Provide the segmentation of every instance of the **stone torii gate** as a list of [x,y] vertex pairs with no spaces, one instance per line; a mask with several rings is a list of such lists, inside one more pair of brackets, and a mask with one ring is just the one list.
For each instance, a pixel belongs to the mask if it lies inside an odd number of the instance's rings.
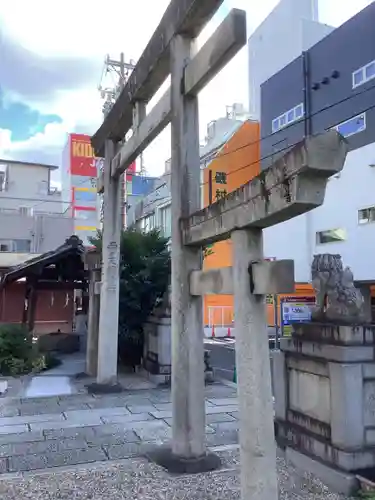
[[[220,462],[216,456],[207,452],[205,441],[204,363],[202,296],[207,293],[235,293],[236,348],[240,417],[241,479],[243,499],[277,500],[276,452],[274,439],[272,398],[264,294],[294,291],[294,274],[292,261],[267,262],[263,260],[262,229],[281,222],[315,208],[323,203],[327,179],[342,169],[346,155],[346,142],[334,131],[304,140],[275,162],[272,167],[224,199],[200,211],[200,174],[197,94],[246,42],[246,16],[244,11],[233,9],[213,35],[199,51],[195,51],[195,39],[224,0],[172,0],[121,94],[92,140],[96,156],[105,156],[104,170],[98,181],[100,191],[104,191],[103,256],[98,349],[97,382],[99,386],[115,386],[117,381],[117,349],[119,293],[119,244],[121,228],[120,176],[168,123],[172,123],[172,163],[171,167],[172,203],[172,375],[173,435],[171,448],[158,450],[152,457],[170,470],[185,472],[211,470],[219,466]],[[233,242],[233,268],[204,272],[202,268],[202,245],[230,238]],[[171,87],[147,115],[146,105],[170,73]],[[133,135],[126,143],[123,138],[132,127]]]

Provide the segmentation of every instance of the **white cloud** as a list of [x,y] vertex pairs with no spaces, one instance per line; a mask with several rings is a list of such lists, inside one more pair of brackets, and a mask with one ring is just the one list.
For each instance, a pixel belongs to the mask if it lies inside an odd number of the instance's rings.
[[[21,100],[43,113],[54,113],[60,115],[64,123],[48,125],[44,131],[23,142],[12,142],[10,131],[0,130],[0,151],[11,156],[18,156],[29,152],[33,157],[38,154],[57,158],[61,155],[67,132],[78,129],[82,132],[93,133],[102,121],[101,102],[97,87],[101,77],[100,73],[106,52],[115,58],[123,50],[127,59],[138,59],[170,0],[113,0],[108,4],[99,2],[95,4],[90,0],[66,0],[62,3],[56,3],[49,0],[20,0],[16,2],[0,2],[0,22],[6,29],[7,34],[42,61],[51,58],[64,61],[68,58],[85,58],[98,68],[98,73],[77,90],[59,89],[48,98],[13,95],[13,99]],[[225,114],[225,106],[238,102],[248,103],[248,68],[246,46],[202,92],[199,98],[201,136],[205,135],[206,123]],[[369,4],[371,0],[359,0],[344,3],[340,0],[320,0],[321,21],[329,24],[338,25]],[[245,9],[248,15],[248,35],[257,27],[279,1],[265,0],[258,2],[247,0],[225,0],[223,12],[235,7]],[[163,163],[170,155],[170,131],[169,127],[148,149],[145,155],[146,166],[150,174],[160,174],[163,169]],[[200,45],[212,33],[221,20],[218,14],[208,26],[200,38]],[[37,66],[32,71],[39,71]]]

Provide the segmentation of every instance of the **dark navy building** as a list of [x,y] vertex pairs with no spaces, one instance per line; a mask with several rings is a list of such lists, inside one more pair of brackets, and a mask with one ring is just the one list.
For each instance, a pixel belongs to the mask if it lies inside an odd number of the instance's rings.
[[262,168],[268,167],[277,156],[301,140],[304,136],[319,133],[334,127],[348,139],[350,149],[354,150],[375,141],[375,1],[366,8],[327,36],[264,83],[261,87],[261,148]]

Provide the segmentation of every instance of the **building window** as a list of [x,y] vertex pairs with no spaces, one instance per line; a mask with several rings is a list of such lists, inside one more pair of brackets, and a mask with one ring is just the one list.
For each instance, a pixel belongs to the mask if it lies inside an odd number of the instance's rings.
[[358,223],[361,224],[365,224],[375,222],[375,206],[374,206],[358,210]]
[[316,235],[316,243],[319,244],[333,243],[338,242],[345,241],[346,239],[346,233],[345,229],[339,228],[335,229],[317,232]]
[[215,182],[218,184],[227,184],[227,176],[226,172],[216,172],[215,175]]
[[304,114],[304,107],[303,103],[298,104],[298,105],[279,116],[272,121],[272,132],[274,133],[287,126],[303,118]]
[[171,205],[167,205],[169,206],[162,207],[160,210],[160,222],[162,233],[165,238],[169,238],[171,235]]
[[343,122],[333,128],[338,131],[342,136],[346,138],[356,134],[362,132],[366,129],[366,113],[363,113]]
[[13,240],[0,239],[0,252],[11,252],[26,253],[30,253],[31,249],[31,240],[23,239],[11,239]]
[[277,118],[272,121],[272,132],[274,133],[278,131],[280,127],[279,126],[279,119]]
[[20,206],[18,210],[20,215],[25,216],[33,216],[33,207]]
[[375,78],[375,60],[373,61],[372,61],[366,65],[358,69],[352,73],[352,85],[353,89],[368,82],[369,81]]
[[141,228],[144,232],[148,232],[154,229],[155,229],[155,219],[154,214],[151,214],[151,215],[144,217],[141,220]]
[[0,192],[5,191],[6,189],[6,172],[4,171],[0,171]]

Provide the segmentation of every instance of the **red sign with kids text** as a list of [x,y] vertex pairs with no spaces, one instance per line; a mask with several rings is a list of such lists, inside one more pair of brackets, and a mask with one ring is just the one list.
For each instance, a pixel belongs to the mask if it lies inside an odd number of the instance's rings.
[[70,171],[71,175],[85,176],[90,177],[97,177],[97,159],[95,158],[93,149],[90,140],[90,136],[82,134],[70,134],[69,140],[70,142]]

